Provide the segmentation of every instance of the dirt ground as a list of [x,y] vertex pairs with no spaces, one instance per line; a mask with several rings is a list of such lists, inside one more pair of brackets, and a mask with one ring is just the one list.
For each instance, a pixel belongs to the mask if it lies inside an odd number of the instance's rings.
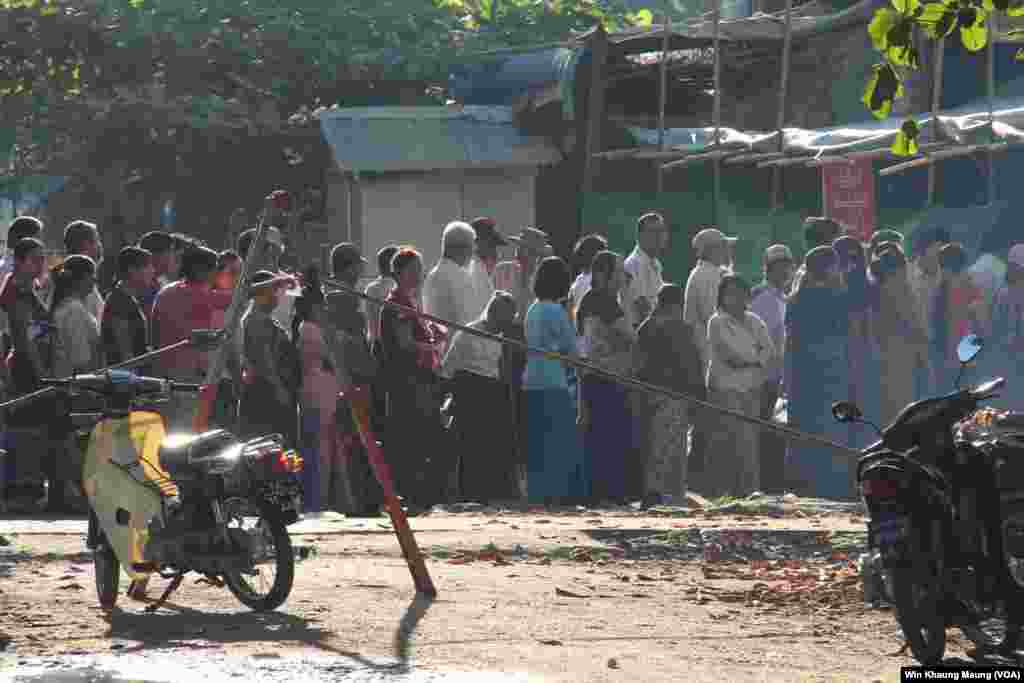
[[[863,520],[850,514],[777,519],[758,517],[661,517],[633,514],[467,514],[418,517],[411,521],[439,594],[435,601],[416,600],[411,579],[386,518],[319,525],[315,533],[294,536],[295,544],[313,547],[316,553],[298,564],[294,589],[288,602],[274,614],[258,615],[245,610],[227,591],[186,581],[164,609],[152,615],[122,594],[116,611],[107,614],[96,605],[92,564],[81,535],[0,523],[0,534],[8,541],[0,562],[0,650],[8,657],[98,652],[182,649],[231,654],[306,652],[344,653],[348,656],[410,656],[415,664],[433,669],[527,672],[547,681],[600,683],[606,681],[898,681],[900,667],[910,665],[891,611],[864,607],[855,561]],[[969,645],[951,628],[949,653],[960,654]],[[149,591],[155,598],[164,581],[154,580]]]

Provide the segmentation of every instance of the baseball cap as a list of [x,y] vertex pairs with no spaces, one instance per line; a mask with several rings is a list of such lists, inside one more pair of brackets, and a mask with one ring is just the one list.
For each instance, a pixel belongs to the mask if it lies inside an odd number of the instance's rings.
[[778,261],[786,260],[792,262],[795,260],[789,247],[783,244],[775,244],[768,247],[765,251],[763,260],[766,267]]
[[726,236],[723,232],[715,228],[705,228],[697,233],[692,241],[693,248],[699,253],[707,249],[717,245],[721,245],[738,242],[738,238]]

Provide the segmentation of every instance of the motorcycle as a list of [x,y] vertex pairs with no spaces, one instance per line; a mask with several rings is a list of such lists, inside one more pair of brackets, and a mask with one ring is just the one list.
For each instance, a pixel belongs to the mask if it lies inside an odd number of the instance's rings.
[[93,553],[98,598],[102,607],[112,609],[116,605],[121,569],[134,581],[146,581],[153,572],[171,581],[159,599],[146,608],[150,612],[160,608],[190,571],[204,575],[198,581],[229,589],[241,603],[256,611],[274,610],[286,601],[293,585],[295,557],[287,527],[298,521],[302,507],[301,484],[302,459],[283,447],[280,436],[273,435],[242,441],[220,428],[200,434],[166,435],[162,416],[152,407],[175,391],[196,392],[201,386],[137,375],[126,370],[112,370],[62,379],[44,379],[42,383],[72,397],[83,394],[102,398],[100,412],[71,414],[72,429],[91,429],[85,450],[82,484],[91,508],[87,546]]
[[[857,466],[857,480],[868,515],[869,561],[882,578],[881,589],[895,609],[896,617],[914,657],[923,664],[940,663],[945,651],[947,626],[957,626],[983,650],[1013,651],[1024,623],[1024,482],[1024,461],[1020,446],[1012,436],[1017,425],[1024,426],[1020,416],[1005,422],[1004,429],[979,433],[975,417],[982,402],[996,397],[1005,380],[1000,377],[968,389],[958,388],[964,370],[982,350],[983,341],[973,334],[961,339],[957,350],[961,368],[953,393],[910,403],[884,431],[867,421],[854,403],[842,401],[832,405],[833,418],[842,423],[857,422],[872,425],[882,438],[863,450]],[[1003,642],[994,641],[980,625],[1003,611],[1008,619]]]

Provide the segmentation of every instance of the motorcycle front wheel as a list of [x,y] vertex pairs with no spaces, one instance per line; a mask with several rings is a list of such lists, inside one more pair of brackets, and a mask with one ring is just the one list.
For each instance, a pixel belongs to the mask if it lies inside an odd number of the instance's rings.
[[[255,529],[244,529],[255,541],[254,545],[257,549],[254,564],[264,559],[270,559],[269,565],[256,565],[252,573],[236,571],[225,574],[224,580],[231,593],[244,605],[255,611],[271,611],[283,604],[288,598],[293,585],[295,560],[293,547],[285,525],[278,519],[261,515],[255,520]],[[273,575],[270,579],[270,569],[272,564]]]
[[108,610],[113,609],[117,602],[120,574],[120,565],[114,552],[104,537],[93,551],[95,580],[98,599],[102,608]]
[[932,665],[941,663],[945,652],[946,642],[946,620],[941,608],[942,589],[940,584],[910,568],[893,569],[892,580],[897,620],[915,658],[921,665]]

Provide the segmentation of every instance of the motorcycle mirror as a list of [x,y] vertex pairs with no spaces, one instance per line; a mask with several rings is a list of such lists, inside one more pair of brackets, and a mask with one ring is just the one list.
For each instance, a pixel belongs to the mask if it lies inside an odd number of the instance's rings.
[[190,344],[200,350],[213,350],[220,344],[224,336],[224,330],[216,329],[196,329],[191,332],[190,339]]
[[958,359],[961,364],[966,364],[972,361],[980,352],[984,346],[983,341],[978,335],[971,334],[963,337],[958,344],[957,351]]
[[832,404],[832,413],[835,420],[840,423],[849,423],[862,419],[862,412],[856,404],[850,401],[839,401]]

